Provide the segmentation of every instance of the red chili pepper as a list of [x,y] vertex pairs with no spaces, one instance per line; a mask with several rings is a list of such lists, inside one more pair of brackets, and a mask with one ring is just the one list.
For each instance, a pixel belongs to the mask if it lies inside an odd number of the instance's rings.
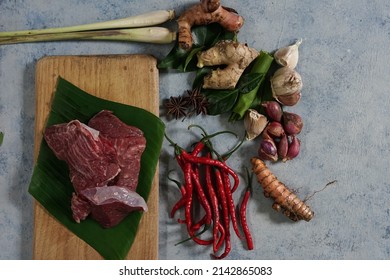
[[229,212],[232,222],[233,228],[238,238],[242,239],[239,229],[238,223],[235,206],[232,193],[230,179],[227,173],[223,172],[222,174],[224,182],[226,198]]
[[188,162],[189,162],[197,164],[211,165],[220,168],[220,169],[225,171],[231,175],[233,177],[234,181],[234,185],[232,189],[232,191],[236,190],[239,184],[239,178],[235,171],[233,170],[227,165],[225,163],[218,160],[206,157],[196,157],[191,155],[185,151],[183,150],[181,154],[183,159]]
[[213,250],[215,254],[219,249],[225,240],[225,230],[223,226],[219,220],[217,223],[218,232],[219,230],[220,234],[219,239],[217,234],[217,238],[213,237],[215,238],[215,245],[213,245]]
[[193,235],[193,236],[186,239],[175,244],[176,245],[183,243],[187,241],[192,240],[196,242],[197,244],[202,245],[206,245],[204,246],[210,245],[214,241],[212,240],[202,240],[196,237],[202,234],[206,231],[207,231],[209,227],[208,225],[204,225],[204,229],[201,231]]
[[198,156],[200,152],[204,149],[205,145],[206,144],[202,141],[198,141],[195,145],[191,153],[191,155],[196,156]]
[[[206,182],[208,194],[210,198],[213,212],[213,239],[214,237],[213,249],[214,253],[217,252],[223,241],[225,235],[225,231],[221,223],[220,222],[219,201],[214,189],[211,173],[211,168],[213,168],[209,165],[205,165],[205,172]],[[211,157],[211,153],[207,153],[207,157]],[[221,232],[220,237],[217,236],[219,236],[219,232]]]
[[225,234],[225,239],[224,237],[225,245],[225,250],[223,254],[221,256],[217,257],[218,259],[226,257],[229,253],[231,249],[230,238],[230,223],[228,206],[225,192],[223,179],[220,170],[216,168],[214,168],[214,172],[217,184],[218,193],[219,197],[222,207],[222,212]]
[[245,236],[247,242],[248,250],[252,250],[254,248],[253,241],[249,228],[248,223],[247,225],[246,212],[247,206],[249,199],[250,195],[250,191],[246,191],[244,196],[240,210],[241,222],[242,226]]
[[[212,147],[211,138],[217,135],[225,132],[221,132],[209,135],[202,129],[204,133],[204,137],[195,144],[190,152],[180,147],[167,137],[168,141],[174,146],[176,159],[184,174],[184,182],[182,190],[182,198],[173,206],[171,213],[173,217],[177,210],[184,207],[185,219],[178,219],[178,221],[186,224],[187,229],[189,236],[188,240],[192,240],[198,244],[203,245],[213,245],[213,250],[216,259],[223,259],[231,252],[231,243],[230,222],[232,221],[233,228],[239,238],[241,238],[238,219],[233,198],[233,192],[238,188],[240,181],[236,172],[225,163],[227,159],[239,146],[239,145],[229,153],[221,157]],[[201,219],[195,222],[193,217],[194,201],[199,201],[199,202],[205,213]],[[212,225],[212,238],[207,240],[198,237],[205,232]],[[205,184],[204,186],[199,174],[205,174]],[[219,256],[217,253],[224,244],[224,251]],[[206,155],[201,154],[205,149],[209,149]],[[212,152],[216,155],[215,160],[211,155]],[[194,195],[198,200],[194,200]]]
[[230,253],[231,249],[231,244],[230,235],[226,234],[225,239],[225,249],[223,253],[219,256],[213,256],[217,259],[222,259],[224,258]]
[[173,218],[175,214],[180,208],[184,207],[187,202],[187,196],[183,196],[173,207],[170,214],[170,217]]
[[185,205],[185,219],[187,227],[187,229],[190,233],[191,229],[190,231],[192,225],[191,212],[192,203],[193,199],[192,195],[193,191],[193,188],[191,174],[191,164],[189,163],[185,163],[184,168],[184,176],[186,189],[186,193],[188,194]]
[[205,217],[206,217],[205,223],[207,224],[211,224],[212,220],[212,212],[211,207],[204,191],[201,184],[199,177],[199,173],[197,169],[192,171],[192,178],[195,188],[196,191],[199,197],[199,200],[201,204],[205,211],[206,215]]
[[208,228],[211,224],[212,216],[211,212],[211,208],[200,183],[199,177],[198,170],[191,167],[189,171],[191,176],[192,184],[194,187],[194,191],[198,194],[200,201],[200,202],[206,213],[204,220],[203,218],[197,223],[196,223],[188,228],[187,229],[191,239],[195,242],[200,245],[209,245],[213,243],[213,239],[207,240],[203,240],[197,237],[198,235],[194,232],[196,231],[203,225]]
[[[214,241],[213,239],[205,240],[198,237],[205,232],[210,226],[210,224],[206,224],[205,222],[206,218],[204,216],[199,222],[194,224],[190,232],[188,232],[190,237],[189,236],[188,240],[192,240],[196,243],[204,246],[211,245]],[[202,231],[198,232],[197,232],[203,225],[204,229]]]
[[206,246],[211,245],[213,243],[213,239],[207,240],[205,240],[198,238],[196,234],[193,234],[190,238],[196,243],[199,245]]
[[185,185],[182,184],[178,181],[170,177],[170,171],[168,174],[168,179],[176,184],[178,188],[179,188],[182,195],[181,199],[173,206],[172,211],[171,209],[170,217],[173,218],[176,212],[177,211],[186,204],[186,192]]
[[193,224],[191,229],[193,233],[194,232],[195,232],[199,230],[202,226],[206,225],[206,221],[207,217],[206,216],[208,215],[204,215],[197,223]]
[[246,216],[247,214],[247,207],[248,203],[251,193],[251,182],[252,178],[253,177],[249,176],[249,172],[247,170],[248,176],[248,180],[249,180],[247,189],[246,189],[240,208],[240,217],[241,223],[246,240],[247,244],[248,250],[252,250],[254,248],[252,235],[251,235]]

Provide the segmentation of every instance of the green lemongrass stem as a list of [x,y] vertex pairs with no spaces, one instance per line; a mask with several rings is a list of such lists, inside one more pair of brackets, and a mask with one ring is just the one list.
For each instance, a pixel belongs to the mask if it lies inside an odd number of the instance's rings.
[[100,30],[144,27],[157,25],[166,22],[175,18],[175,10],[159,10],[139,15],[131,16],[126,18],[118,19],[102,22],[87,24],[64,27],[50,28],[43,29],[27,30],[4,32],[0,32],[0,37],[30,36],[45,34],[63,33],[85,31]]
[[57,33],[35,35],[11,37],[0,38],[0,45],[23,43],[36,42],[58,41],[69,40],[96,40],[119,41],[126,41],[161,44],[167,44],[176,40],[176,32],[170,31],[169,29],[162,27],[145,27],[143,28],[120,29],[112,30],[107,30],[89,31],[79,32]]
[[273,57],[264,51],[260,51],[259,56],[255,60],[253,65],[249,73],[256,73],[262,76],[257,86],[251,91],[245,94],[241,94],[234,108],[229,120],[231,121],[235,121],[243,118],[246,112],[250,107],[253,101],[258,93],[260,87],[263,82],[268,71],[273,61]]

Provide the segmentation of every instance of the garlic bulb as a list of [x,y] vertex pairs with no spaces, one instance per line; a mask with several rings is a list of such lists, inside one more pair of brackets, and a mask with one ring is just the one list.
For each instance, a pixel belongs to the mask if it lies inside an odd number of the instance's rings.
[[275,72],[271,79],[271,86],[273,97],[278,101],[284,105],[289,106],[295,105],[300,99],[300,93],[303,85],[302,80],[300,74],[293,69],[286,67],[282,67],[275,71]]
[[275,61],[280,65],[283,66],[293,69],[295,68],[298,62],[299,54],[298,49],[301,43],[302,43],[302,38],[295,43],[295,44],[285,47],[278,49],[274,54]]
[[252,109],[248,109],[245,116],[244,121],[244,125],[246,132],[246,138],[247,140],[251,140],[255,138],[259,135],[260,135],[267,125],[268,122],[267,117],[257,112],[256,110]]

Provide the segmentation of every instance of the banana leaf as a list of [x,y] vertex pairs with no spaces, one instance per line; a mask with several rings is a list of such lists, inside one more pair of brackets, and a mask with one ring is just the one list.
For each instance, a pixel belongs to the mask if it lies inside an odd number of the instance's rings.
[[[69,171],[65,162],[58,160],[45,141],[42,140],[39,153],[28,191],[47,211],[72,232],[91,246],[105,259],[123,259],[127,256],[136,235],[139,223],[143,213],[138,211],[133,212],[118,225],[112,228],[104,229],[90,217],[78,224],[73,220],[70,206],[73,187],[69,177]],[[164,135],[165,125],[158,117],[143,109],[98,98],[85,92],[64,79],[59,77],[46,126],[67,122],[74,119],[87,123],[90,118],[103,109],[110,110],[125,123],[135,126],[143,130],[147,143],[146,148],[141,158],[141,166],[137,191],[147,202],[156,170]]]

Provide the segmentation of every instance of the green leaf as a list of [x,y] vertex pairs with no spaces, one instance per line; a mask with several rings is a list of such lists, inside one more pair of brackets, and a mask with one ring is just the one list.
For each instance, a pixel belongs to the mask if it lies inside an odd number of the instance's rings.
[[229,120],[232,121],[242,119],[245,113],[251,106],[253,102],[258,94],[259,89],[261,86],[271,66],[273,61],[273,57],[269,54],[263,51],[261,51],[259,56],[255,60],[252,64],[254,65],[251,68],[250,73],[259,76],[260,78],[257,84],[258,85],[245,94],[240,95],[237,103],[234,108]]
[[0,132],[0,147],[2,145],[4,137],[4,133],[2,132]]
[[210,73],[212,69],[208,67],[202,67],[204,68],[199,68],[196,72],[195,78],[194,78],[192,86],[193,89],[197,88],[201,88],[203,84],[203,80],[206,75]]
[[206,25],[196,26],[192,28],[192,33],[194,45],[196,47],[200,47],[209,48],[215,45],[218,41],[223,40],[236,40],[236,33],[227,31],[217,23],[211,23],[213,24]]
[[272,95],[272,91],[269,77],[266,77],[260,87],[258,93],[252,102],[250,106],[250,108],[257,110],[257,111],[262,114],[266,114],[265,113],[264,107],[260,105],[262,102],[275,100]]
[[260,75],[257,73],[246,73],[241,76],[237,84],[237,88],[239,89],[241,95],[242,94],[246,94],[256,89],[261,80],[263,76],[264,75]]
[[188,51],[181,49],[178,45],[176,40],[176,44],[173,48],[164,59],[160,61],[157,65],[159,69],[173,69],[184,72],[184,68],[185,60],[186,62],[188,55]]
[[217,115],[225,113],[230,111],[233,107],[236,102],[238,95],[238,91],[236,90],[205,90],[201,92],[206,96],[209,104],[208,107],[208,114],[211,115]]
[[183,70],[186,71],[188,70],[186,69],[196,69],[194,64],[196,63],[194,58],[198,52],[202,50],[204,48],[202,47],[198,47],[196,48],[192,48],[187,57],[186,58],[184,66],[183,65]]
[[[237,102],[238,96],[246,94],[257,88],[258,85],[262,77],[255,73],[244,73],[238,82],[236,88],[232,90],[202,90],[202,94],[206,96],[209,104],[208,107],[208,115],[217,115],[225,113],[231,111]],[[199,72],[196,78],[198,87],[205,74],[204,72]]]
[[[78,225],[73,219],[70,205],[73,187],[70,181],[68,168],[65,162],[58,160],[45,141],[42,141],[36,165],[35,165],[28,191],[48,212],[71,231],[90,245],[106,259],[124,259],[133,243],[142,214],[140,211],[133,212],[116,227],[105,229],[89,217]],[[141,167],[137,191],[146,201],[149,196],[160,153],[164,135],[165,126],[160,119],[148,111],[135,107],[98,98],[87,93],[63,79],[59,78],[56,90],[47,122],[47,126],[60,123],[68,122],[73,119],[77,119],[85,123],[93,116],[103,109],[110,110],[125,123],[138,127],[143,131],[147,141],[147,145],[141,159]]]
[[193,46],[191,50],[187,51],[179,47],[178,41],[177,39],[174,46],[171,50],[166,57],[161,60],[158,64],[158,69],[174,69],[183,72],[190,72],[195,71],[198,69],[196,65],[197,61],[196,54],[203,49],[207,49],[211,47],[220,40],[236,40],[236,33],[227,31],[218,24],[216,23],[207,25],[195,26],[192,29],[193,42]]

